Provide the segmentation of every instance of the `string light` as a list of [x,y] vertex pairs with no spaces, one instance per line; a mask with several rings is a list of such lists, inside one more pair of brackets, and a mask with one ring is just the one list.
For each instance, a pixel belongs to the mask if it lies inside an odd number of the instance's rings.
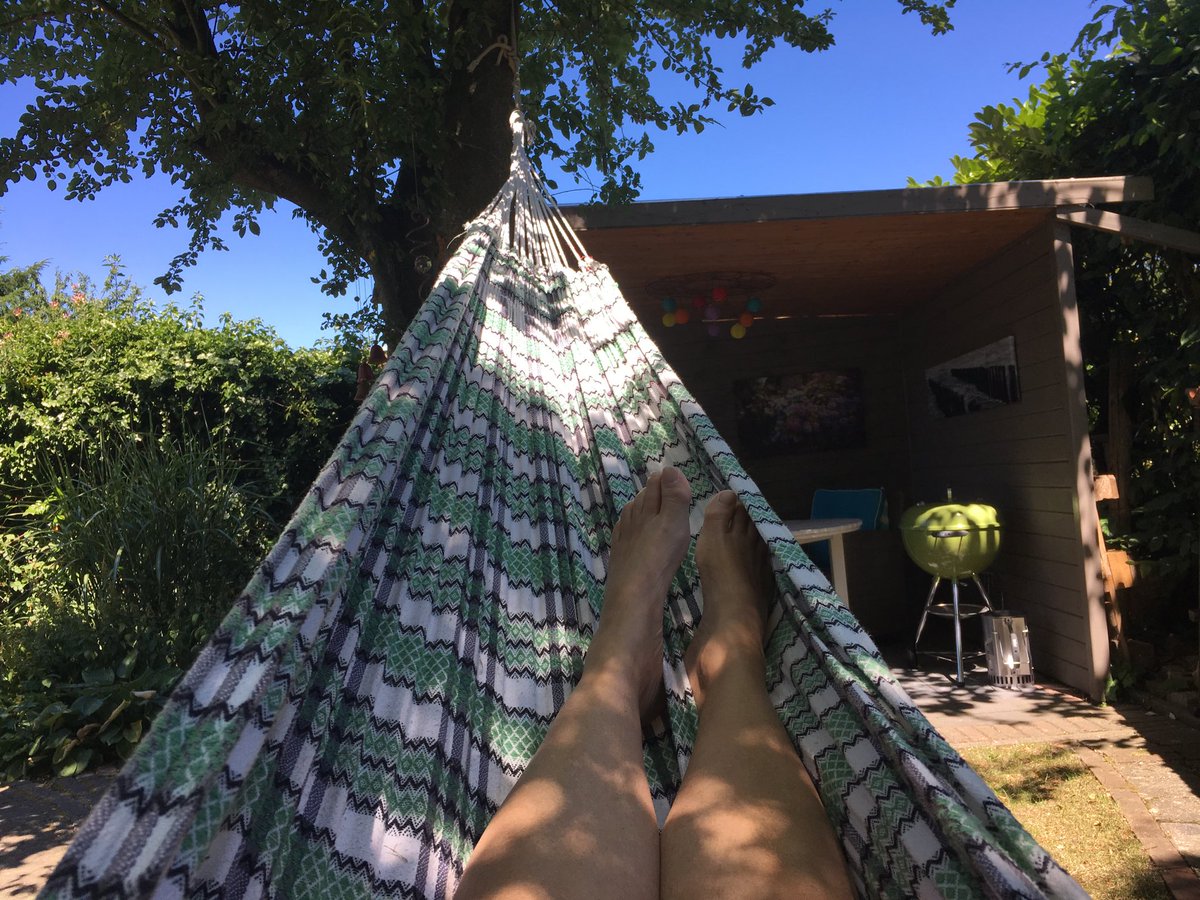
[[660,303],[663,314],[661,318],[663,326],[669,328],[686,325],[695,318],[704,324],[710,337],[718,337],[722,332],[720,322],[734,319],[727,333],[735,339],[742,339],[755,323],[757,314],[763,310],[763,301],[756,295],[746,299],[740,312],[734,315],[732,310],[726,311],[721,307],[730,300],[730,290],[722,285],[716,285],[708,293],[707,298],[702,294],[693,294],[687,302],[681,302],[672,296],[663,297]]

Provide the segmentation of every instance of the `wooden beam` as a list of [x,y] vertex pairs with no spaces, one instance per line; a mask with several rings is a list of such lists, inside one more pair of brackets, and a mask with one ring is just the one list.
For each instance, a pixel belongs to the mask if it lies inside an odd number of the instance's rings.
[[1152,180],[1143,176],[1117,176],[1113,177],[938,186],[902,189],[637,203],[624,206],[567,206],[562,209],[575,230],[810,219],[907,214],[919,214],[1031,208],[1054,209],[1065,206],[1096,205],[1146,200],[1154,197]]
[[1200,234],[1183,229],[1154,223],[1118,213],[1089,208],[1059,213],[1058,218],[1070,224],[1127,237],[1194,254],[1200,255]]
[[1068,422],[1067,448],[1075,480],[1079,576],[1078,592],[1080,607],[1072,612],[1080,616],[1078,632],[1070,636],[1083,643],[1087,656],[1082,661],[1089,669],[1090,683],[1073,685],[1083,688],[1094,701],[1102,701],[1110,660],[1105,584],[1101,567],[1098,537],[1101,533],[1095,498],[1086,397],[1084,387],[1084,370],[1075,282],[1074,256],[1069,226],[1062,221],[1054,224],[1054,242],[1059,304],[1061,313],[1063,358],[1066,370],[1064,399]]

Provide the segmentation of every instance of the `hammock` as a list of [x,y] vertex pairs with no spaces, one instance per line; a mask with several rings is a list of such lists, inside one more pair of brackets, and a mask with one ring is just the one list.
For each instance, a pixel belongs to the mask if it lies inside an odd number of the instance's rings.
[[[692,483],[694,535],[708,499],[727,486],[737,493],[772,551],[779,591],[768,649],[769,693],[823,799],[861,895],[886,897],[1085,896],[927,722],[892,679],[872,642],[799,547],[638,323],[606,269],[590,260],[554,208],[526,158],[517,121],[511,178],[467,234],[293,519],[51,876],[43,896],[450,897],[475,842],[533,754],[580,672],[601,608],[611,526],[654,469],[677,465]],[[685,772],[698,722],[682,659],[703,604],[691,551],[670,591],[664,622],[667,714],[645,746],[644,762],[661,822]]]

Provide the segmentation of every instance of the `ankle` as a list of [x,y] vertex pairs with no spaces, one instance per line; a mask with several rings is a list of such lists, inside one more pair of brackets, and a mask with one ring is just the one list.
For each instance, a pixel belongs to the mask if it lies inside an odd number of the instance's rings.
[[628,663],[615,656],[609,656],[599,660],[589,659],[575,688],[575,692],[591,693],[605,698],[617,706],[628,706],[636,712],[638,708],[642,686],[631,675],[631,668]]
[[759,634],[754,629],[726,627],[719,636],[709,636],[695,654],[689,660],[688,673],[697,707],[703,706],[705,698],[720,685],[726,683],[740,685],[739,689],[763,690],[765,686],[765,655]]

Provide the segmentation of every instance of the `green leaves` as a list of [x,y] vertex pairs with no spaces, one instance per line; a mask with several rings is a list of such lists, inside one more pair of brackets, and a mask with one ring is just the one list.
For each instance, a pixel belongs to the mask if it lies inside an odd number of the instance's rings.
[[[36,776],[52,773],[61,776],[80,774],[95,762],[125,758],[131,753],[162,706],[161,699],[181,675],[181,670],[168,668],[153,672],[142,672],[138,677],[114,682],[106,688],[98,690],[81,685],[53,683],[46,690],[26,685],[23,694],[0,693],[0,779]],[[46,703],[46,698],[55,695],[75,698],[70,705],[59,698]],[[158,685],[160,690],[138,690],[146,684]],[[143,700],[138,694],[150,696]]]
[[[273,3],[255,0],[240,3],[122,4],[118,15],[67,0],[9,0],[0,32],[0,80],[34,79],[39,92],[14,135],[0,137],[0,180],[43,177],[71,198],[86,199],[134,174],[166,173],[180,189],[179,201],[153,220],[186,231],[186,244],[154,282],[170,292],[182,289],[186,272],[203,252],[224,247],[218,224],[231,213],[234,234],[259,234],[257,216],[277,198],[286,199],[312,228],[329,263],[319,278],[326,293],[340,297],[357,278],[372,274],[390,308],[411,306],[411,296],[399,297],[387,256],[408,267],[427,251],[403,243],[416,222],[432,222],[447,240],[477,208],[458,209],[474,171],[453,151],[470,147],[475,158],[506,156],[509,138],[478,115],[465,118],[473,133],[457,133],[460,96],[478,87],[480,50],[508,31],[509,8],[501,3]],[[749,117],[773,105],[748,84],[742,89],[713,62],[716,42],[738,42],[742,68],[753,68],[776,46],[814,53],[832,46],[831,11],[807,13],[799,2],[727,0],[714,4],[677,2],[608,8],[580,0],[532,0],[519,6],[522,103],[537,127],[531,149],[591,184],[594,198],[616,203],[636,197],[641,178],[633,164],[653,151],[653,131],[700,132],[716,122],[715,109]],[[902,12],[916,14],[935,33],[947,32],[952,1],[898,0]],[[500,90],[497,102],[507,105],[509,91]]]
[[115,677],[112,669],[107,667],[102,668],[88,669],[82,673],[82,677],[84,684],[92,686],[103,686],[112,684]]
[[932,3],[921,0],[900,0],[904,13],[916,13],[923,23],[930,27],[934,34],[943,34],[954,29],[949,17],[949,9],[953,8],[956,0],[947,0],[943,3]]
[[1184,48],[1180,46],[1170,46],[1160,49],[1153,57],[1150,64],[1153,66],[1164,66],[1181,57],[1185,52]]
[[154,309],[114,265],[104,286],[59,278],[52,293],[40,286],[40,265],[0,272],[0,776],[75,771],[129,754],[176,681],[250,576],[281,520],[290,514],[343,430],[353,410],[355,355],[328,347],[293,352],[262,324],[222,317],[214,328],[204,328],[200,307]]
[[92,715],[104,705],[104,701],[101,697],[87,696],[81,696],[72,703],[69,711],[85,719]]

